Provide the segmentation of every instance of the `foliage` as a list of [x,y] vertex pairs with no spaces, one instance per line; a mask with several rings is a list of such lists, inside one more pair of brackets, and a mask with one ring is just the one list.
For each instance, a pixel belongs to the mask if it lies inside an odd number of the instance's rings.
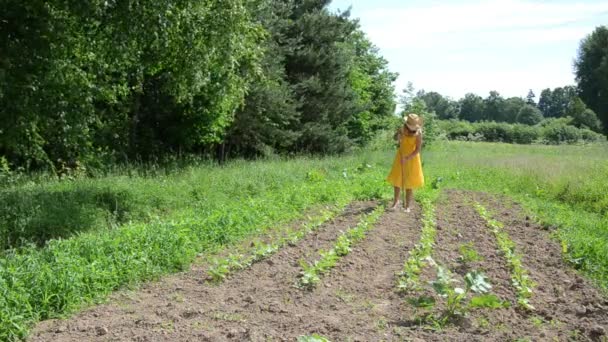
[[535,125],[539,123],[543,120],[543,116],[540,110],[533,106],[525,104],[527,105],[522,106],[517,115],[516,122],[527,125]]
[[564,87],[558,87],[552,90],[548,88],[542,91],[539,100],[538,107],[546,118],[558,118],[566,116],[567,108],[569,104],[577,95],[576,88],[572,86],[566,86]]
[[460,255],[458,259],[458,261],[464,264],[469,264],[469,263],[482,261],[483,259],[478,253],[475,249],[472,242],[470,242],[465,244],[461,244],[459,247],[459,251]]
[[417,93],[417,97],[424,101],[425,105],[429,112],[433,112],[437,115],[438,119],[446,120],[447,119],[457,119],[459,115],[459,108],[457,103],[448,98],[444,97],[440,94],[436,92],[426,92],[422,90]]
[[322,336],[317,334],[312,334],[314,335],[306,336],[302,336],[298,337],[298,342],[331,342],[330,340]]
[[593,131],[597,132],[601,132],[602,129],[602,125],[598,118],[596,114],[593,110],[587,108],[586,104],[578,97],[574,97],[568,105],[566,112],[567,115],[572,118],[572,124],[579,128],[587,128]]
[[459,118],[466,121],[473,122],[480,121],[484,119],[484,105],[483,98],[477,95],[471,93],[467,93],[464,98],[460,100],[460,109],[461,107]]
[[573,144],[583,142],[588,143],[602,141],[606,140],[606,137],[602,135],[585,128],[578,128],[573,125],[573,119],[569,117],[557,119],[546,119],[537,125],[533,126],[521,124],[513,124],[493,122],[479,122],[471,123],[463,121],[437,121],[440,134],[451,140],[480,141],[489,142],[501,142],[521,144],[531,144],[535,142],[549,144]]
[[14,162],[27,168],[42,167],[53,169],[64,163],[72,167],[104,156],[123,159],[140,155],[151,156],[160,151],[192,150],[203,145],[219,141],[224,130],[230,124],[234,110],[240,105],[260,55],[256,46],[261,37],[261,29],[251,19],[241,0],[189,2],[158,1],[118,2],[95,1],[75,6],[68,2],[57,1],[26,3],[10,0],[3,12],[0,47],[8,52],[1,64],[0,100],[1,116],[0,152]]
[[410,83],[406,89],[404,89],[400,101],[403,107],[401,124],[403,125],[404,119],[408,114],[413,113],[422,117],[423,121],[423,142],[424,146],[432,146],[439,136],[439,132],[437,124],[437,116],[435,112],[428,111],[425,101],[418,96],[414,96],[414,89],[412,84]]
[[395,106],[393,85],[396,75],[388,70],[388,65],[348,13],[332,13],[326,8],[329,2],[258,0],[248,2],[240,0],[190,2],[186,1],[89,2],[78,6],[66,1],[37,1],[26,3],[9,0],[0,20],[0,49],[6,52],[0,62],[0,154],[15,167],[28,171],[44,169],[60,175],[71,169],[86,174],[110,164],[153,160],[176,154],[195,154],[219,158],[270,156],[298,152],[329,153],[346,151],[369,142],[377,130],[386,129]]
[[446,307],[444,313],[438,320],[441,325],[445,325],[448,321],[457,317],[466,315],[469,310],[472,306],[467,302],[467,295],[471,292],[483,294],[488,293],[491,289],[491,285],[487,282],[487,278],[483,273],[476,271],[465,274],[465,288],[455,287],[451,284],[459,282],[447,268],[436,264],[437,273],[437,277],[431,284],[433,288],[439,296],[445,298],[446,302]]
[[575,71],[579,95],[589,108],[594,111],[602,122],[605,130],[608,130],[608,98],[606,95],[608,92],[608,26],[599,26],[589,35],[581,41],[577,57],[575,63]]

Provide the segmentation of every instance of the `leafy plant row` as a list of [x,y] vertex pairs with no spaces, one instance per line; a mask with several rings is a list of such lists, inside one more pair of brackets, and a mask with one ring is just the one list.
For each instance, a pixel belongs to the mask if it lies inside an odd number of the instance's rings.
[[436,232],[435,209],[433,203],[430,199],[424,198],[420,201],[423,213],[422,222],[422,228],[420,241],[410,253],[408,258],[405,263],[402,270],[399,274],[397,287],[400,292],[409,292],[420,287],[420,281],[419,277],[423,268],[430,260],[435,241]]
[[515,250],[515,243],[511,240],[502,223],[492,218],[491,214],[480,203],[475,203],[475,207],[479,214],[486,222],[488,227],[494,235],[501,251],[508,263],[511,273],[512,285],[516,288],[518,306],[528,310],[534,310],[534,307],[528,302],[533,293],[534,282],[529,277],[527,270],[522,266],[521,255],[517,254]]
[[325,223],[338,215],[345,207],[346,203],[341,203],[338,205],[323,209],[319,215],[312,217],[302,225],[301,229],[291,230],[287,230],[285,236],[277,237],[275,240],[268,243],[254,243],[253,247],[245,253],[239,254],[232,254],[224,258],[214,258],[212,264],[206,272],[212,281],[217,283],[223,281],[228,275],[234,271],[245,269],[255,263],[263,260],[274,254],[286,245],[295,245],[297,242],[310,233],[315,231]]
[[372,229],[377,221],[384,211],[384,206],[378,206],[371,214],[364,215],[356,227],[350,229],[343,233],[338,237],[334,246],[328,251],[319,251],[321,258],[310,264],[302,260],[300,262],[302,269],[301,275],[297,285],[302,288],[311,289],[315,287],[320,281],[320,276],[328,271],[336,265],[340,258],[349,254],[352,246],[365,238],[366,232]]

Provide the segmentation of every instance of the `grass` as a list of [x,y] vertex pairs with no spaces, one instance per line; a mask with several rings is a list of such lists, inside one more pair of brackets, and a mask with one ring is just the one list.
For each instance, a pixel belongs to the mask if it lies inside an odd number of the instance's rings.
[[[4,189],[10,193],[23,189],[34,189],[32,193],[52,192],[57,188],[70,192],[82,187],[105,187],[113,181],[133,198],[142,199],[128,213],[131,218],[149,210],[153,213],[147,219],[117,224],[110,229],[102,226],[68,234],[69,239],[48,239],[42,247],[31,245],[5,251],[0,260],[0,340],[24,339],[33,323],[40,320],[67,315],[85,305],[101,301],[112,291],[124,286],[151,279],[186,268],[199,253],[210,253],[248,237],[301,217],[307,209],[320,204],[344,203],[354,199],[370,199],[379,197],[388,190],[382,185],[386,170],[378,165],[372,153],[338,158],[306,159],[244,163],[238,162],[219,168],[187,168],[177,173],[157,177],[118,175],[100,179],[67,180],[40,184],[32,183]],[[36,196],[24,197],[22,207],[44,205]],[[29,226],[35,234],[42,226]],[[70,203],[65,206],[77,207],[80,203]],[[77,210],[71,215],[81,215]]]

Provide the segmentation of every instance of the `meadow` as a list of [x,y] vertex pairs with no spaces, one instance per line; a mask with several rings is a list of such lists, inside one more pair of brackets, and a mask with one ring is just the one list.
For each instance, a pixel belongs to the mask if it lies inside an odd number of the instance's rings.
[[[3,250],[0,262],[0,320],[0,340],[24,339],[35,322],[69,314],[85,306],[102,301],[113,291],[185,269],[199,256],[213,253],[296,220],[314,221],[309,212],[317,207],[340,208],[355,200],[389,199],[393,191],[383,180],[393,160],[394,152],[386,149],[367,150],[340,157],[283,159],[254,161],[235,161],[223,166],[199,163],[176,167],[134,167],[115,170],[108,175],[92,178],[75,177],[60,179],[45,177],[22,178],[12,182],[5,179],[0,190],[0,234]],[[553,232],[553,237],[559,240],[566,260],[604,289],[608,287],[608,186],[604,180],[608,174],[608,147],[601,144],[574,146],[517,145],[463,142],[437,142],[423,152],[424,168],[428,186],[416,195],[427,206],[445,189],[462,189],[507,195],[521,204],[531,217]]]

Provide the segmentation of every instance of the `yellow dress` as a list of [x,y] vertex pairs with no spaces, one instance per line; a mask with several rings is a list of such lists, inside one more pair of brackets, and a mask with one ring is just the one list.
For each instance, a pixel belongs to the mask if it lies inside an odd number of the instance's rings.
[[[401,156],[405,157],[411,154],[416,148],[417,136],[413,136],[403,135],[400,142],[400,147],[397,151],[391,171],[387,177],[387,181],[396,187],[408,189],[414,189],[422,187],[424,184],[424,178],[422,170],[420,153],[404,163],[404,172],[402,172],[401,163]],[[402,181],[402,175],[405,175],[405,182]]]

